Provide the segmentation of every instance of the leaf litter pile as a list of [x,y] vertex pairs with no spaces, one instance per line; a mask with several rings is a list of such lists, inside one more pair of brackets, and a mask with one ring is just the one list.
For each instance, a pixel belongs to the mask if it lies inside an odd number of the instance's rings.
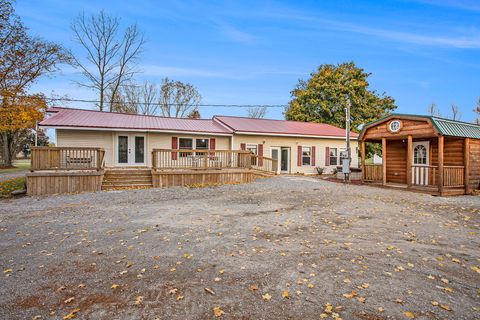
[[185,188],[132,190],[9,200],[0,202],[0,264],[2,271],[0,290],[0,319],[471,319],[480,318],[480,197],[437,198],[427,195],[361,186],[346,186],[305,177],[276,177],[249,184],[190,189]]

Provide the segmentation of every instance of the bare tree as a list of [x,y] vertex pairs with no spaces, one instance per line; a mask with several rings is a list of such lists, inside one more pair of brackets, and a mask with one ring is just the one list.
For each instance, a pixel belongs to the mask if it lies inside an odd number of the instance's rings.
[[112,110],[116,112],[133,113],[147,115],[154,115],[158,113],[158,108],[159,88],[154,84],[146,81],[140,85],[133,83],[127,84],[119,88],[119,90],[114,93],[109,90],[109,100],[112,101]]
[[195,109],[191,111],[187,116],[187,118],[196,119],[200,119],[201,117],[201,115],[198,109]]
[[452,118],[454,120],[460,120],[461,118],[461,113],[460,109],[457,104],[453,103],[451,104]]
[[476,107],[473,110],[476,115],[476,119],[474,121],[475,123],[480,125],[480,96],[477,101]]
[[[102,10],[99,14],[86,17],[84,13],[80,14],[73,22],[71,28],[74,33],[75,40],[83,47],[86,52],[86,61],[74,56],[75,66],[79,68],[87,80],[84,82],[76,82],[81,86],[93,89],[99,92],[99,110],[104,111],[106,101],[110,103],[110,111],[113,111],[113,102],[121,86],[132,79],[133,75],[139,72],[136,67],[136,63],[142,51],[145,42],[143,34],[139,31],[136,24],[127,27],[122,35],[120,29],[120,18],[110,16]],[[110,91],[108,95],[111,99],[107,100],[107,91]]]
[[263,118],[266,116],[267,108],[266,106],[261,106],[263,107],[251,107],[247,109],[249,119],[250,118]]
[[433,103],[429,106],[427,110],[430,115],[435,116],[439,116],[440,118],[441,114],[435,102],[431,102]]
[[159,105],[160,112],[162,116],[173,117],[185,117],[193,110],[198,110],[198,107],[201,101],[201,96],[195,87],[190,84],[172,80],[165,78],[163,80],[160,88]]

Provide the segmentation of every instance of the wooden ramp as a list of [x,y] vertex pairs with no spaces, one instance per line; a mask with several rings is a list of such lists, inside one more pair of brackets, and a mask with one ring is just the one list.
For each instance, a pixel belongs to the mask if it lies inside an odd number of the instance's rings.
[[106,169],[104,175],[102,190],[117,190],[121,189],[144,188],[152,188],[152,174],[150,169],[142,169],[130,168],[128,169]]

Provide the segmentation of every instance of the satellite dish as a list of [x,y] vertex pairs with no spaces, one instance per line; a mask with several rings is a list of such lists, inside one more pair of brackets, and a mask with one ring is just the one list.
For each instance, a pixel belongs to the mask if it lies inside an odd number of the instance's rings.
[[363,124],[358,125],[357,128],[360,132],[363,128],[364,128],[365,124],[361,123]]

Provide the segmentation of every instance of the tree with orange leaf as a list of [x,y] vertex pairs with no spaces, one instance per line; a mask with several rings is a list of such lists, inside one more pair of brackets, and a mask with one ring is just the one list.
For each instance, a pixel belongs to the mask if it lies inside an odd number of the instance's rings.
[[42,119],[45,106],[45,98],[41,95],[28,93],[29,88],[42,76],[50,74],[58,69],[58,64],[71,62],[70,55],[59,45],[29,35],[26,28],[14,11],[12,0],[0,0],[0,135],[2,147],[1,151],[5,166],[11,166],[17,138],[22,130],[27,130],[34,127],[36,121]]

